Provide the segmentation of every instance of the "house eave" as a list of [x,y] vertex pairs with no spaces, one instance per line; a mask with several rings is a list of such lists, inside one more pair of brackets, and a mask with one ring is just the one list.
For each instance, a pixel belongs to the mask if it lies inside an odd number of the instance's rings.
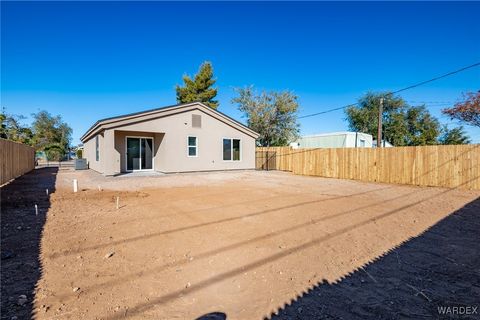
[[217,110],[211,108],[199,102],[195,102],[193,103],[181,104],[169,106],[123,115],[101,119],[95,122],[80,139],[84,143],[94,136],[96,134],[106,129],[111,129],[134,122],[140,122],[171,115],[186,112],[197,109],[204,112],[208,113],[218,120],[223,122],[250,136],[256,140],[260,135],[236,120]]

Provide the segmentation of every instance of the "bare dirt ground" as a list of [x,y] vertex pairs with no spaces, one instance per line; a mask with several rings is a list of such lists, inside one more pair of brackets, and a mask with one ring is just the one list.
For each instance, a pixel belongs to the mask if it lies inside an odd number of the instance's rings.
[[[62,170],[49,174],[56,177],[54,192],[45,197],[46,175],[36,171],[2,188],[2,254],[6,246],[16,253],[2,260],[2,317],[27,316],[30,310],[36,319],[194,319],[210,314],[212,319],[259,319],[274,317],[281,319],[400,318],[437,317],[436,304],[469,303],[479,292],[479,192],[391,185],[297,176],[288,173],[245,171],[139,177],[126,176],[105,178],[91,171]],[[26,280],[23,266],[29,259],[40,264],[31,267],[39,274]],[[32,216],[32,203],[43,196],[45,202],[40,217]],[[80,192],[73,194],[71,185],[73,178],[79,179]],[[25,293],[28,302],[19,306],[18,297]],[[23,200],[25,184],[29,189],[29,201]],[[453,218],[457,222],[445,225],[445,221]],[[117,196],[121,208],[115,209]],[[27,223],[36,226],[25,229]],[[30,242],[21,240],[29,236]]]

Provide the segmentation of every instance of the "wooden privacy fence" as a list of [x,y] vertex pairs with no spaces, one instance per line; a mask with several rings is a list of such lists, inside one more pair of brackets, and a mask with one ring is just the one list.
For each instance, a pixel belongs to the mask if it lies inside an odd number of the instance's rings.
[[451,146],[430,146],[408,147],[378,148],[315,148],[293,149],[289,147],[279,147],[257,148],[257,169],[262,169],[267,150],[271,158],[269,169],[273,169],[293,172],[294,174],[358,180],[372,182],[419,185],[420,186],[458,187],[464,189],[480,189],[480,145],[453,145]]
[[29,146],[19,143],[3,139],[0,138],[0,185],[1,185],[26,173],[34,169],[35,167],[35,149]]
[[293,149],[290,147],[256,147],[256,168],[263,170],[272,170],[293,171],[292,166],[292,155]]

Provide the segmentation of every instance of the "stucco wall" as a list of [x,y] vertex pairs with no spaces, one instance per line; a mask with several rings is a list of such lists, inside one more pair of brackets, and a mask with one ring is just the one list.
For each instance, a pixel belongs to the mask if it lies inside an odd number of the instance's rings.
[[[193,110],[177,114],[104,130],[105,142],[101,142],[100,162],[105,161],[103,166],[95,164],[91,168],[106,175],[110,175],[125,171],[125,136],[141,136],[154,138],[154,170],[169,173],[178,172],[241,169],[255,169],[255,139],[248,135],[200,110]],[[241,161],[223,161],[223,138],[241,139]],[[187,136],[196,136],[198,141],[197,157],[187,157]],[[95,137],[85,143],[85,156],[91,164],[95,158]],[[192,128],[192,114],[201,115],[201,128]],[[115,137],[113,146],[110,136]]]
[[103,150],[104,136],[103,134],[99,134],[99,150],[100,152],[99,157],[99,161],[96,161],[96,151],[95,140],[96,140],[95,136],[89,140],[84,143],[83,158],[87,159],[89,168],[94,170],[100,173],[104,173],[103,159],[104,161],[104,154]]
[[[199,110],[195,110],[166,117],[115,128],[122,131],[133,131],[157,133],[164,133],[163,138],[159,135],[154,138],[155,152],[155,170],[163,172],[174,172],[216,170],[241,169],[255,169],[255,139],[222,122]],[[241,161],[223,161],[223,138],[228,138],[241,139]],[[187,157],[187,136],[196,136],[198,140],[198,157]],[[192,128],[192,114],[197,114],[202,116],[201,120],[202,124],[201,128]],[[121,157],[124,158],[125,147],[120,149],[122,153]],[[158,143],[158,139],[162,140]]]

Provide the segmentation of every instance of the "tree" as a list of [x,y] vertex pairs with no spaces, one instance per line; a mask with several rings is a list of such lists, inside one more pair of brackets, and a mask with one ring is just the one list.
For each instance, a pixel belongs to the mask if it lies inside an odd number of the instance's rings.
[[178,85],[176,87],[177,102],[182,103],[201,102],[214,109],[217,109],[219,104],[217,100],[214,100],[217,94],[217,89],[212,87],[216,81],[213,77],[213,68],[210,62],[206,61],[201,65],[198,72],[193,79],[193,81],[189,75],[184,75],[183,78],[184,86],[182,87]]
[[465,97],[464,101],[457,103],[451,108],[447,108],[441,111],[452,119],[456,119],[468,124],[475,126],[480,127],[480,90],[475,93],[470,92],[463,96]]
[[462,126],[451,129],[449,129],[445,126],[442,134],[439,139],[439,142],[444,145],[451,145],[466,144],[470,143],[470,139],[469,138],[466,134]]
[[67,150],[63,144],[59,143],[52,143],[48,144],[43,147],[43,150],[45,153],[48,161],[61,161],[64,156],[68,150]]
[[443,143],[442,137],[452,142],[454,138],[461,142],[463,137],[463,141],[469,141],[462,129],[452,129],[456,131],[451,132],[447,129],[442,127],[438,119],[431,115],[426,106],[410,106],[400,97],[389,94],[381,93],[368,93],[360,98],[356,106],[352,106],[346,109],[346,120],[348,121],[350,130],[368,133],[375,137],[377,136],[379,104],[380,104],[380,98],[384,97],[384,104],[382,122],[382,130],[384,139],[396,146],[406,146],[433,145]]
[[239,88],[235,89],[238,96],[232,99],[232,103],[237,103],[239,111],[243,112],[247,120],[248,127],[260,134],[258,144],[262,146],[284,146],[298,138],[299,126],[297,121],[298,111],[298,97],[290,91],[274,92],[262,92],[258,95],[252,86],[244,88]]
[[406,145],[412,146],[429,145],[435,145],[439,143],[438,138],[442,131],[439,121],[429,113],[425,106],[416,106],[414,107],[409,107],[405,112],[405,119],[407,127],[407,134],[405,137]]
[[32,115],[34,119],[32,126],[33,136],[33,144],[37,150],[44,150],[54,154],[60,153],[62,157],[68,150],[71,139],[72,129],[62,120],[61,116],[53,116],[46,111],[40,111],[37,113]]
[[357,106],[352,106],[346,109],[347,121],[348,121],[350,130],[367,133],[375,137],[377,136],[378,120],[378,116],[380,104],[380,98],[384,96],[383,111],[383,138],[396,146],[402,146],[407,144],[405,138],[408,133],[408,129],[405,120],[404,112],[407,107],[405,102],[402,98],[381,93],[375,93],[369,92],[358,100]]
[[26,118],[22,116],[7,114],[4,108],[0,114],[0,137],[6,139],[26,144],[31,144],[33,135],[31,130],[27,126],[23,126],[20,122]]

